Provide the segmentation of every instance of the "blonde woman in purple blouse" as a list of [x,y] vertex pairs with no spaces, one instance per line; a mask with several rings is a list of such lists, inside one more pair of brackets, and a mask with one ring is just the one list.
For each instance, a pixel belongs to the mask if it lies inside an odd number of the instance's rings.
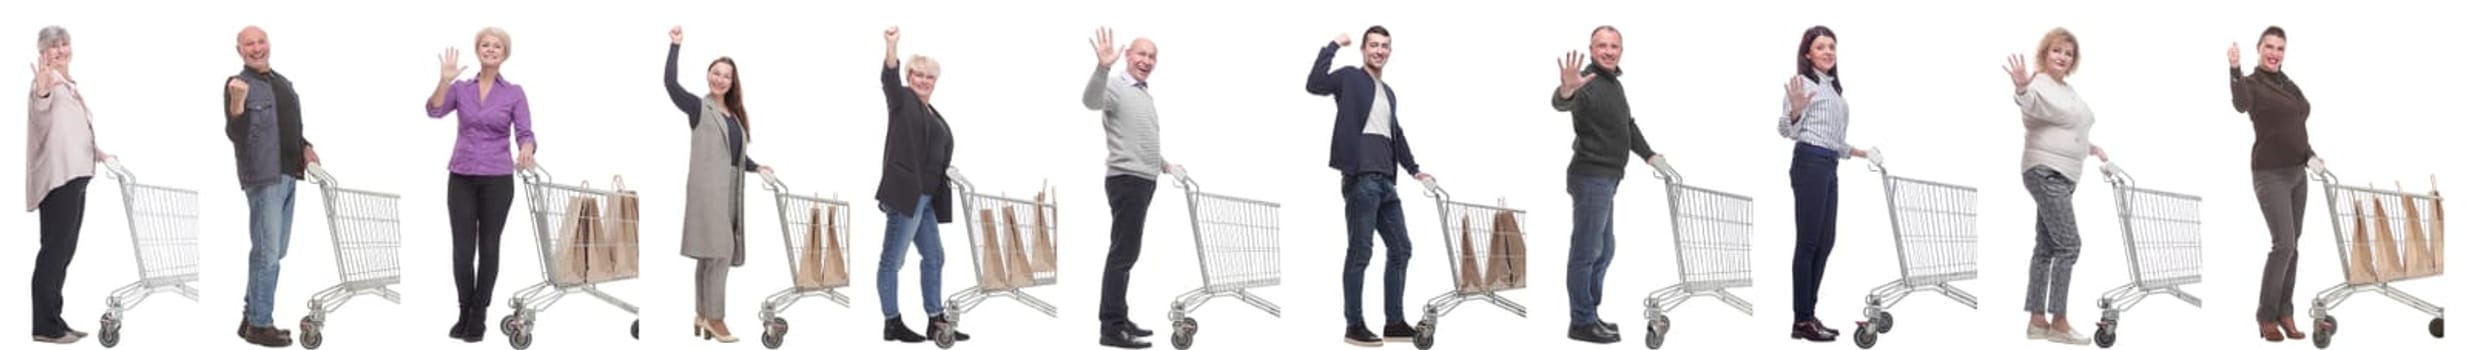
[[[500,68],[511,53],[511,37],[502,29],[490,26],[476,34],[474,55],[480,60],[480,70],[473,79],[456,80],[468,67],[459,64],[460,53],[449,47],[440,57],[440,79],[425,105],[430,118],[442,118],[451,113],[458,117],[457,139],[448,167],[447,195],[453,236],[453,268],[461,314],[448,334],[466,342],[480,342],[486,333],[486,310],[492,297],[499,266],[499,244],[515,191],[514,170],[531,167],[535,145],[526,95],[521,86],[503,79]],[[510,142],[519,143],[520,154],[511,154]]]

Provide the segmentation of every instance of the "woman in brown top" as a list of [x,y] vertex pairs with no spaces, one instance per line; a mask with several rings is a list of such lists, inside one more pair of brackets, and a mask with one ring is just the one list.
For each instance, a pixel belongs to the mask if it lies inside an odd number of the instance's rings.
[[2307,193],[2305,167],[2321,165],[2309,144],[2306,128],[2311,106],[2300,89],[2281,70],[2286,42],[2284,29],[2274,26],[2266,29],[2255,47],[2263,59],[2249,76],[2241,71],[2240,49],[2232,44],[2228,55],[2231,66],[2230,88],[2235,109],[2248,115],[2255,134],[2251,154],[2251,167],[2255,193],[2272,239],[2263,274],[2257,313],[2261,337],[2272,342],[2307,337],[2292,317],[2296,309],[2293,301],[2298,243]]

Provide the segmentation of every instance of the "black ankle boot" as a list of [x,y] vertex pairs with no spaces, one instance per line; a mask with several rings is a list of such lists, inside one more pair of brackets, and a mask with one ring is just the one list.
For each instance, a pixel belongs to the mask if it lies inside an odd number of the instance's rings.
[[483,341],[488,331],[488,320],[485,306],[471,307],[466,311],[465,326],[466,331],[464,335],[461,339],[468,343],[474,343]]
[[900,317],[894,316],[885,321],[883,337],[884,341],[896,341],[906,343],[918,343],[927,340],[924,336],[916,333],[904,324]]
[[470,324],[473,320],[470,308],[464,307],[459,310],[457,321],[450,330],[449,337],[456,339],[469,339],[468,334],[470,331]]

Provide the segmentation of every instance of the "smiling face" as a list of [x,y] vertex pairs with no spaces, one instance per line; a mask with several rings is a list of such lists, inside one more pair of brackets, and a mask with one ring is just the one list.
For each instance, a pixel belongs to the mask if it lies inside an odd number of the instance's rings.
[[1836,66],[1835,44],[1835,38],[1830,36],[1820,36],[1811,43],[1805,56],[1818,72],[1831,72]]
[[920,56],[912,59],[908,67],[907,74],[908,86],[921,101],[929,101],[937,85],[940,72],[938,62]]
[[[1156,67],[1158,54],[1158,50],[1155,43],[1151,40],[1146,38],[1138,38],[1133,41],[1124,54],[1129,64],[1126,70],[1129,75],[1141,82],[1146,82]],[[914,81],[913,75],[910,80]]]
[[2272,71],[2279,71],[2283,63],[2286,46],[2286,39],[2282,36],[2266,36],[2257,45],[2257,50],[2262,56],[2261,68]]
[[723,96],[727,95],[735,86],[736,74],[735,67],[732,62],[721,61],[713,63],[709,68],[707,75],[708,87],[711,94]]
[[2069,41],[2056,43],[2048,47],[2046,51],[2041,53],[2041,66],[2044,73],[2060,77],[2067,77],[2072,73],[2078,52],[2076,44]]
[[1389,35],[1378,33],[1368,33],[1363,36],[1361,51],[1363,64],[1369,69],[1383,71],[1392,51],[1392,44]]
[[260,28],[252,26],[244,29],[239,35],[235,48],[247,67],[252,70],[261,72],[270,71],[270,45],[266,33]]
[[1595,64],[1606,70],[1617,71],[1623,51],[1623,40],[1622,35],[1614,30],[1601,29],[1595,31],[1592,35],[1589,47],[1591,58]]
[[506,39],[496,35],[480,35],[475,44],[475,54],[484,68],[498,68],[510,55],[510,49]]
[[46,47],[41,50],[42,64],[58,69],[67,67],[73,56],[73,49],[70,40],[64,38],[51,43]]

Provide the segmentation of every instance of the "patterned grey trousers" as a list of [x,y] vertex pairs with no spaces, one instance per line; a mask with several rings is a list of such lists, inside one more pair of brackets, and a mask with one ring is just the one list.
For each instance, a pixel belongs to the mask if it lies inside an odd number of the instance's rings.
[[2073,268],[2079,256],[2081,241],[2071,200],[2076,187],[2076,181],[2046,166],[2035,166],[2024,172],[2024,183],[2037,205],[2036,247],[2030,257],[2028,282],[2025,303],[2025,312],[2061,314],[2066,312],[2069,287]]

